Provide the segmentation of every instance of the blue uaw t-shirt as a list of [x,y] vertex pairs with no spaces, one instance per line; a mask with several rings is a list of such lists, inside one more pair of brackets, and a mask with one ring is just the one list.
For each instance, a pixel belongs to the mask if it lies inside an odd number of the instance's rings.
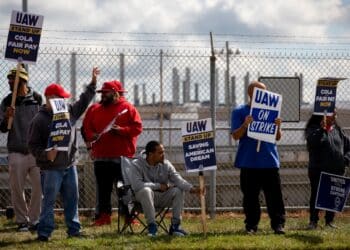
[[[238,168],[279,168],[279,157],[276,144],[261,141],[260,150],[261,151],[257,152],[257,146],[258,140],[248,137],[246,132],[239,141],[238,148],[235,161],[234,166]],[[245,118],[250,112],[250,105],[241,105],[232,111],[231,118],[231,132],[239,128],[244,122]]]

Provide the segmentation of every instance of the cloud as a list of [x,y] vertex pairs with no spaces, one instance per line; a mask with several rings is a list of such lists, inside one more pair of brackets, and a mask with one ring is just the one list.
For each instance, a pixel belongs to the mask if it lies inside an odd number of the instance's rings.
[[[193,33],[206,33],[210,31],[215,33],[238,34],[288,34],[298,36],[308,35],[317,36],[326,36],[337,31],[349,32],[349,5],[339,0],[305,0],[301,1],[295,0],[266,0],[262,1],[250,0],[162,0],[130,0],[126,1],[104,0],[62,0],[58,1],[30,0],[28,4],[29,12],[44,15],[44,29],[55,30],[86,30],[120,32]],[[1,23],[7,24],[12,9],[21,10],[21,2],[15,3],[10,0],[2,0],[0,4]]]
[[227,11],[231,11],[236,17],[239,22],[249,30],[268,30],[277,34],[305,35],[324,36],[327,29],[327,25],[338,18],[343,14],[340,0],[309,0],[299,1],[269,0],[261,1],[247,0],[245,1],[235,1],[231,3],[226,3],[223,8]]

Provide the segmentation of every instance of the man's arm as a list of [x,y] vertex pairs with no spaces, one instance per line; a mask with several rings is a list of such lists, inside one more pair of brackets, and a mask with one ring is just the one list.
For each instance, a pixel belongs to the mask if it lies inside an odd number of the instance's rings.
[[14,109],[6,104],[6,99],[9,97],[7,97],[1,102],[0,109],[0,131],[4,133],[8,132],[9,131],[7,127],[8,127],[8,119],[10,116],[14,116]]
[[234,140],[238,140],[244,136],[250,123],[254,120],[253,119],[251,115],[247,115],[249,116],[246,116],[244,121],[241,126],[236,129],[232,132],[232,137]]
[[159,183],[147,182],[145,181],[142,172],[142,168],[145,166],[143,166],[141,161],[138,160],[132,161],[133,166],[131,168],[130,174],[131,172],[130,181],[132,188],[135,192],[137,192],[143,188],[146,187],[152,188],[150,189],[154,190],[160,190],[161,188],[161,184]]
[[87,86],[85,90],[80,96],[78,100],[70,106],[70,113],[73,119],[77,120],[84,112],[95,95],[96,94],[96,90],[97,76],[100,72],[100,70],[96,67],[94,67],[92,71],[92,78],[91,83]]
[[[129,119],[130,121],[128,125],[126,126],[113,125],[112,130],[113,132],[118,134],[120,135],[132,137],[138,136],[142,131],[142,122],[141,117],[138,112],[136,108],[130,104],[127,114],[129,115]],[[118,125],[118,119],[117,117],[116,122]]]
[[164,166],[162,167],[167,167],[168,169],[168,173],[169,179],[174,185],[182,190],[186,191],[190,191],[193,187],[192,184],[191,184],[184,179],[182,177],[176,170],[169,160],[165,160],[164,162]]
[[92,126],[92,120],[94,119],[93,114],[94,114],[93,110],[97,107],[98,104],[96,103],[92,105],[91,105],[86,112],[85,115],[81,129],[81,133],[85,136],[83,138],[85,143],[89,143],[89,144],[95,140],[96,140],[96,132]]
[[41,131],[43,131],[39,123],[41,121],[35,117],[34,117],[30,124],[30,126],[28,132],[28,147],[29,151],[37,160],[42,161],[46,161],[48,160],[47,153],[45,150],[46,145],[44,145],[41,139]]

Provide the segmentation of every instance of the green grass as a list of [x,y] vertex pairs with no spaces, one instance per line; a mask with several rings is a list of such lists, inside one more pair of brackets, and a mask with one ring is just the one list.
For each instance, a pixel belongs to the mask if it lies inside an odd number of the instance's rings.
[[[58,227],[54,232],[48,243],[35,242],[36,235],[26,232],[20,233],[16,232],[16,225],[11,221],[6,220],[4,216],[0,216],[0,249],[7,249],[109,249],[350,249],[350,214],[341,214],[336,216],[336,225],[340,227],[337,229],[330,229],[322,228],[312,231],[305,230],[308,220],[308,213],[289,213],[287,219],[285,235],[274,235],[269,226],[269,221],[265,213],[259,225],[259,232],[255,235],[246,235],[243,229],[243,215],[239,213],[232,213],[218,214],[215,219],[207,219],[208,232],[205,237],[203,234],[199,215],[186,214],[183,219],[183,228],[192,234],[186,237],[171,237],[162,233],[155,238],[150,238],[145,234],[127,234],[118,235],[116,228],[117,228],[116,217],[111,225],[96,228],[91,226],[91,219],[82,216],[81,219],[86,237],[81,239],[71,238],[67,238],[65,233],[66,229],[61,216],[56,216],[56,220]],[[135,230],[139,230],[138,226]]]

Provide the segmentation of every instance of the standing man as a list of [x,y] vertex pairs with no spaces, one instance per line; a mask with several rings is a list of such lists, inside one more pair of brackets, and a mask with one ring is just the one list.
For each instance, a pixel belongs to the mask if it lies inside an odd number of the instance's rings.
[[[9,175],[9,180],[11,195],[11,200],[14,210],[18,227],[17,231],[28,231],[28,229],[35,230],[39,219],[42,195],[40,180],[40,170],[36,165],[35,158],[29,153],[27,139],[27,134],[31,120],[39,110],[42,101],[42,97],[28,86],[28,73],[22,66],[19,71],[19,80],[14,110],[11,106],[12,94],[14,87],[16,72],[16,68],[10,70],[7,76],[11,93],[2,100],[0,108],[0,130],[4,133],[8,133],[7,145],[8,153]],[[31,199],[28,207],[24,192],[27,175],[31,184]],[[8,121],[11,116],[13,120],[12,128],[8,129]]]
[[65,221],[68,228],[67,233],[69,237],[79,237],[81,228],[78,214],[78,200],[79,196],[78,189],[78,179],[76,166],[77,160],[77,149],[78,151],[76,125],[77,121],[86,109],[95,95],[96,83],[96,79],[99,72],[98,68],[93,68],[91,82],[80,96],[79,100],[68,106],[69,115],[69,119],[71,130],[69,137],[68,151],[57,151],[54,146],[50,151],[46,150],[50,133],[50,125],[53,119],[53,114],[50,100],[54,98],[69,98],[70,94],[61,85],[54,83],[50,84],[45,90],[46,105],[42,106],[39,112],[32,120],[28,135],[29,149],[35,157],[37,164],[42,170],[43,201],[38,228],[38,241],[48,241],[55,227],[54,222],[54,207],[57,195],[60,191],[63,201]]
[[[240,184],[243,195],[243,205],[245,216],[245,228],[247,233],[252,234],[257,232],[260,219],[261,211],[259,200],[259,196],[260,190],[263,190],[265,196],[268,214],[271,221],[271,227],[276,234],[284,234],[285,215],[285,211],[281,188],[281,184],[279,172],[280,162],[276,144],[261,141],[260,149],[257,153],[257,148],[258,140],[247,137],[247,131],[249,124],[254,120],[250,114],[250,107],[254,88],[266,89],[266,87],[262,82],[253,81],[248,87],[249,104],[239,106],[232,111],[231,118],[231,128],[232,138],[239,141],[234,167],[240,168]],[[281,119],[277,118],[275,121],[277,128],[276,140],[280,140],[281,136]]]
[[150,141],[147,144],[145,149],[136,160],[132,160],[131,175],[129,178],[132,188],[135,193],[136,200],[141,203],[148,225],[149,236],[156,236],[157,232],[157,226],[155,218],[155,208],[163,208],[171,206],[173,215],[171,221],[171,225],[169,231],[169,235],[184,236],[188,234],[180,227],[181,221],[181,214],[183,209],[184,199],[184,192],[187,191],[200,195],[200,188],[195,188],[188,182],[182,178],[170,161],[165,159],[165,151],[163,145],[156,141]]
[[95,221],[94,225],[99,226],[111,223],[111,196],[114,184],[123,180],[121,172],[121,156],[132,157],[136,151],[137,136],[142,132],[142,123],[141,118],[136,108],[124,98],[124,94],[126,91],[118,80],[115,80],[104,83],[102,89],[96,91],[102,94],[100,103],[91,107],[92,110],[88,110],[83,122],[84,131],[87,142],[91,143],[92,156],[94,159],[94,171],[97,183],[98,211],[99,213]]

